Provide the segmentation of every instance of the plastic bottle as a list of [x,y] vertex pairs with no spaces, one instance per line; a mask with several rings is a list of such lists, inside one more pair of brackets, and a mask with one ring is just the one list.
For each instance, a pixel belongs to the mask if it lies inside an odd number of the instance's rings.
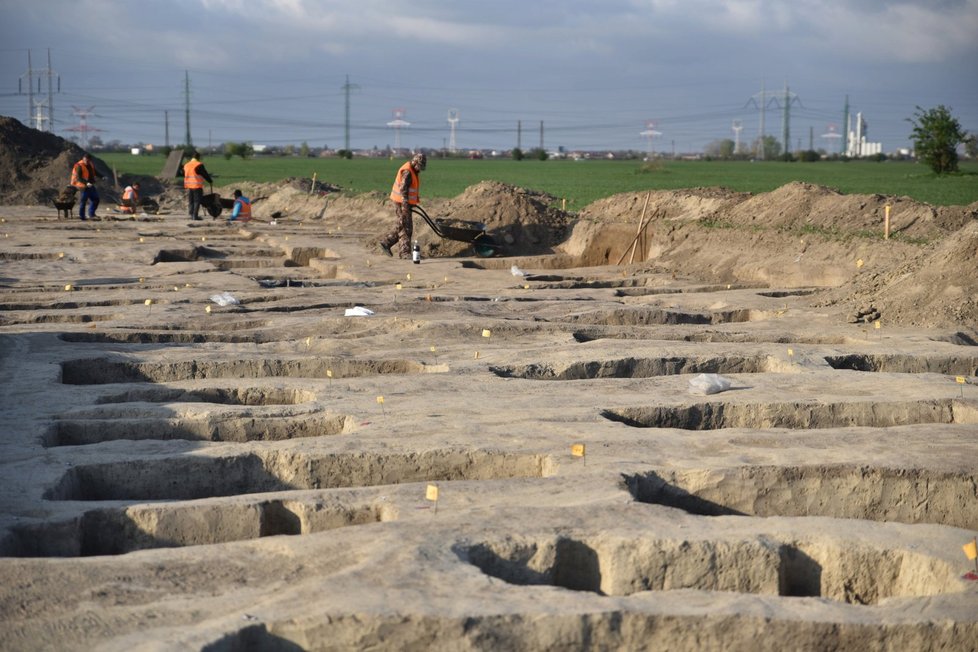
[[414,241],[412,249],[412,262],[415,264],[420,264],[421,257],[419,243],[416,241]]

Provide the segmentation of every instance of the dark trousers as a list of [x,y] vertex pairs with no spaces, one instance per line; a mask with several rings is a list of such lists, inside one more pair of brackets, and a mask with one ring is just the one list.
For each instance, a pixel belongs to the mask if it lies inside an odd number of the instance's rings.
[[410,209],[410,205],[394,202],[395,214],[395,224],[392,230],[382,238],[380,242],[386,246],[393,248],[394,243],[398,245],[398,253],[401,258],[410,258],[413,232],[413,222]]
[[187,189],[188,205],[189,214],[190,218],[195,220],[200,219],[198,215],[202,200],[203,194],[203,188],[194,188],[192,189]]
[[79,201],[79,216],[82,220],[86,219],[85,210],[86,212],[86,204],[90,202],[90,206],[88,214],[89,217],[94,217],[98,206],[100,202],[100,198],[95,185],[82,189]]

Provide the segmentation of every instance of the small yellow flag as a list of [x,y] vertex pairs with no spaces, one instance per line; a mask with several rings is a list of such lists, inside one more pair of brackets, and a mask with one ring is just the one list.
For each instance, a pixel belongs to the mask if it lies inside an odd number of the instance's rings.
[[438,501],[439,493],[438,486],[433,484],[428,484],[426,488],[426,492],[425,496],[426,500],[436,502]]
[[431,346],[430,347],[430,351],[434,353],[436,351],[436,347],[433,345]]
[[856,264],[857,268],[861,268],[864,266],[864,262],[863,259],[858,259],[856,262]]
[[955,382],[959,384],[965,384],[967,379],[963,376],[956,376],[955,378]]
[[327,378],[331,378],[333,377],[333,373],[331,369],[327,369],[326,372],[326,374]]
[[482,337],[486,338],[490,338],[491,336],[491,331],[488,329],[483,329],[482,332]]
[[571,452],[572,456],[579,457],[584,457],[586,452],[585,443],[578,443],[571,446]]
[[382,396],[377,396],[376,401],[379,404],[383,404],[384,402],[384,397]]
[[790,357],[794,355],[794,352],[792,348],[788,348],[787,351],[788,356]]
[[59,259],[64,258],[64,254],[63,252],[59,252],[58,257]]
[[398,290],[401,290],[402,288],[402,284],[399,282],[395,284],[395,288]]
[[209,305],[205,307],[205,312],[209,314],[210,312],[211,314],[212,309],[210,305]]
[[878,320],[877,319],[874,323],[874,328],[876,329],[880,329],[881,327],[881,322]]
[[150,306],[152,303],[152,299],[146,299],[144,302],[145,305]]
[[144,237],[140,237],[139,240],[140,243],[143,243],[145,241]]
[[72,289],[73,289],[71,284],[67,284],[64,286],[64,290],[67,291],[72,291]]
[[963,548],[964,553],[969,560],[975,560],[978,556],[978,543],[976,540],[972,540],[972,541],[964,545]]
[[412,277],[410,273],[406,274],[406,280],[410,281],[411,279],[412,281]]

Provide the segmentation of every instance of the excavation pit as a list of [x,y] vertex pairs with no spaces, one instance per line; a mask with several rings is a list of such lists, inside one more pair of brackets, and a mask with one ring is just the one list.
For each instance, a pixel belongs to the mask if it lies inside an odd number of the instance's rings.
[[778,369],[768,356],[749,356],[697,357],[674,356],[658,358],[625,358],[609,360],[583,361],[564,364],[538,363],[510,366],[491,366],[490,371],[501,377],[535,380],[552,380],[563,381],[602,378],[645,378],[679,374],[712,373],[730,374],[737,373],[764,373]]
[[395,520],[394,509],[388,505],[350,504],[335,501],[325,502],[314,499],[296,500],[264,500],[256,502],[201,502],[194,504],[156,504],[91,510],[69,521],[22,525],[12,529],[9,537],[0,543],[0,557],[69,557],[122,554],[145,549],[216,544],[282,535],[303,535],[345,527]]
[[200,402],[227,405],[258,406],[273,405],[296,405],[316,400],[316,394],[312,391],[289,388],[271,387],[267,388],[253,387],[211,387],[190,390],[160,386],[156,387],[130,389],[121,393],[104,396],[97,400],[96,404],[107,404],[137,402],[164,403],[177,402]]
[[639,592],[681,590],[720,591],[790,597],[821,597],[850,604],[873,605],[886,598],[927,596],[960,591],[956,570],[940,559],[905,550],[861,547],[850,542],[828,540],[784,544],[765,537],[742,541],[629,538],[605,535],[591,539],[560,537],[535,541],[514,539],[456,547],[456,554],[488,575],[519,586],[547,585],[608,596],[628,596]]
[[815,429],[851,427],[872,427],[881,428],[913,424],[978,424],[978,409],[973,403],[950,399],[934,400],[879,402],[797,402],[751,403],[704,402],[691,405],[638,407],[607,409],[600,412],[604,418],[638,428],[673,428],[687,430],[712,430],[728,428],[764,429],[769,428]]
[[610,326],[648,326],[655,325],[714,324],[736,323],[763,320],[768,313],[760,311],[744,309],[704,312],[691,312],[659,308],[638,308],[630,309],[622,308],[609,311],[597,311],[568,316],[565,321],[573,323]]
[[150,382],[158,383],[218,378],[267,378],[271,377],[324,378],[330,377],[334,379],[391,374],[412,374],[442,372],[448,370],[446,365],[426,365],[417,361],[400,359],[302,358],[250,358],[223,360],[190,360],[178,362],[144,362],[106,358],[79,359],[62,362],[62,383],[77,385]]
[[978,356],[926,356],[902,354],[847,354],[849,355],[829,356],[825,357],[826,362],[834,369],[868,372],[913,373],[932,373],[969,376],[978,375]]
[[908,523],[933,523],[968,529],[978,529],[978,474],[914,469],[881,468],[850,465],[756,466],[721,469],[642,473],[624,476],[625,483],[636,501],[676,508],[699,516],[757,516],[824,517]]
[[181,440],[227,442],[274,441],[347,434],[356,430],[356,421],[352,416],[315,414],[269,417],[235,417],[229,416],[202,418],[120,418],[98,419],[67,419],[55,421],[42,442],[45,447],[87,445],[116,440]]
[[149,460],[145,459],[71,467],[44,495],[44,499],[67,501],[141,500],[186,500],[243,494],[313,489],[372,486],[427,481],[478,480],[543,477],[549,474],[550,462],[545,456],[484,451],[462,451],[441,449],[418,453],[340,453],[313,457],[301,454],[274,451],[221,457],[187,455]]

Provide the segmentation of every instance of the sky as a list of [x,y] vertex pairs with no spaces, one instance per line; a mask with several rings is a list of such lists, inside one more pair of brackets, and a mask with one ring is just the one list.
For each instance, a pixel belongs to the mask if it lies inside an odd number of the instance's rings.
[[[869,141],[882,143],[884,153],[911,146],[909,121],[918,109],[946,105],[969,133],[978,131],[978,0],[376,0],[0,0],[0,113],[29,123],[28,50],[35,85],[41,80],[40,102],[47,103],[47,70],[53,71],[53,132],[69,138],[82,119],[74,110],[91,111],[84,121],[105,142],[165,144],[168,123],[170,145],[186,141],[185,80],[189,77],[191,138],[197,147],[230,142],[339,148],[372,148],[444,148],[453,142],[458,149],[511,149],[624,150],[694,153],[723,138],[751,143],[762,131],[782,141],[784,105],[789,104],[790,149],[814,147],[838,152],[839,141],[822,135],[842,131],[847,97],[850,114],[863,113]],[[397,130],[387,125],[398,116],[410,125]]]

